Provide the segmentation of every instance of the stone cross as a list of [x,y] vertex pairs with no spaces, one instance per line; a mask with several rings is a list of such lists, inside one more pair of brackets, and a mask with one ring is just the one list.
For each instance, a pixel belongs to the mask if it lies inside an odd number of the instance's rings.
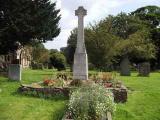
[[75,15],[78,16],[78,32],[77,41],[77,45],[76,52],[81,53],[82,52],[86,52],[85,48],[84,39],[84,25],[83,21],[84,17],[87,13],[87,11],[81,6],[75,11]]
[[88,59],[85,46],[84,37],[84,25],[83,20],[84,16],[88,13],[87,12],[81,5],[75,12],[75,15],[78,16],[78,28],[77,43],[76,50],[74,56],[73,74],[73,79],[80,80],[87,80],[88,78]]

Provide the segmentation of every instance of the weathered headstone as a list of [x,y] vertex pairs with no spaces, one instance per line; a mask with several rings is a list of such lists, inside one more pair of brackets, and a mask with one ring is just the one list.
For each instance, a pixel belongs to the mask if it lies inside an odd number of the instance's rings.
[[9,79],[14,80],[21,81],[21,65],[19,64],[9,64],[8,75]]
[[125,76],[130,76],[130,62],[128,58],[128,57],[125,56],[122,60],[120,64],[120,75]]
[[138,64],[138,68],[139,76],[149,76],[150,72],[150,63],[146,62]]
[[77,43],[76,50],[74,56],[73,74],[73,79],[80,80],[87,80],[88,78],[88,59],[85,46],[84,39],[84,25],[83,20],[84,16],[88,13],[87,12],[81,5],[75,12],[75,15],[78,16],[78,28]]

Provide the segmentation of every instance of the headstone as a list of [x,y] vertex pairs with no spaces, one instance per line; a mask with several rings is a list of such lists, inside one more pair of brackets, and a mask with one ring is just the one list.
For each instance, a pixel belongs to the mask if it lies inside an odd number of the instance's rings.
[[130,76],[130,62],[128,58],[129,57],[124,57],[121,62],[120,65],[120,75],[125,76]]
[[139,77],[140,76],[149,76],[150,72],[150,63],[146,62],[142,63],[141,62],[138,66]]
[[78,28],[77,43],[76,50],[74,56],[73,74],[73,79],[80,80],[87,80],[88,78],[88,59],[85,46],[84,37],[84,25],[83,20],[84,16],[88,13],[87,12],[81,5],[75,12],[75,15],[78,16]]
[[9,64],[9,68],[8,75],[9,79],[14,80],[21,81],[21,65],[19,64]]

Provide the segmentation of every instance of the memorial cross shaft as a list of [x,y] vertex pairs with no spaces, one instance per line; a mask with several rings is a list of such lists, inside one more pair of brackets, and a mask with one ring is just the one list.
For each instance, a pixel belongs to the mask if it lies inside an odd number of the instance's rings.
[[82,80],[87,80],[88,78],[88,60],[85,46],[84,37],[84,23],[83,21],[84,17],[87,13],[87,11],[81,6],[75,11],[75,15],[78,16],[78,28],[77,43],[76,50],[74,56],[73,74],[73,79]]

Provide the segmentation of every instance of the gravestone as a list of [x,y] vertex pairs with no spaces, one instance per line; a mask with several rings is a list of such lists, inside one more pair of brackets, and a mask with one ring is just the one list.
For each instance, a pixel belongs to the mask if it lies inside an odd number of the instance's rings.
[[138,64],[138,68],[139,76],[149,76],[150,72],[150,63],[146,62]]
[[21,65],[19,64],[9,64],[8,75],[9,79],[14,80],[21,81]]
[[128,57],[125,56],[122,60],[120,64],[120,75],[125,76],[130,76],[130,62],[128,58]]
[[73,74],[73,79],[76,80],[87,80],[88,78],[88,59],[85,46],[84,37],[84,25],[83,21],[84,17],[87,13],[87,11],[81,6],[75,11],[75,15],[78,16],[78,31],[77,40],[77,44],[74,56]]

